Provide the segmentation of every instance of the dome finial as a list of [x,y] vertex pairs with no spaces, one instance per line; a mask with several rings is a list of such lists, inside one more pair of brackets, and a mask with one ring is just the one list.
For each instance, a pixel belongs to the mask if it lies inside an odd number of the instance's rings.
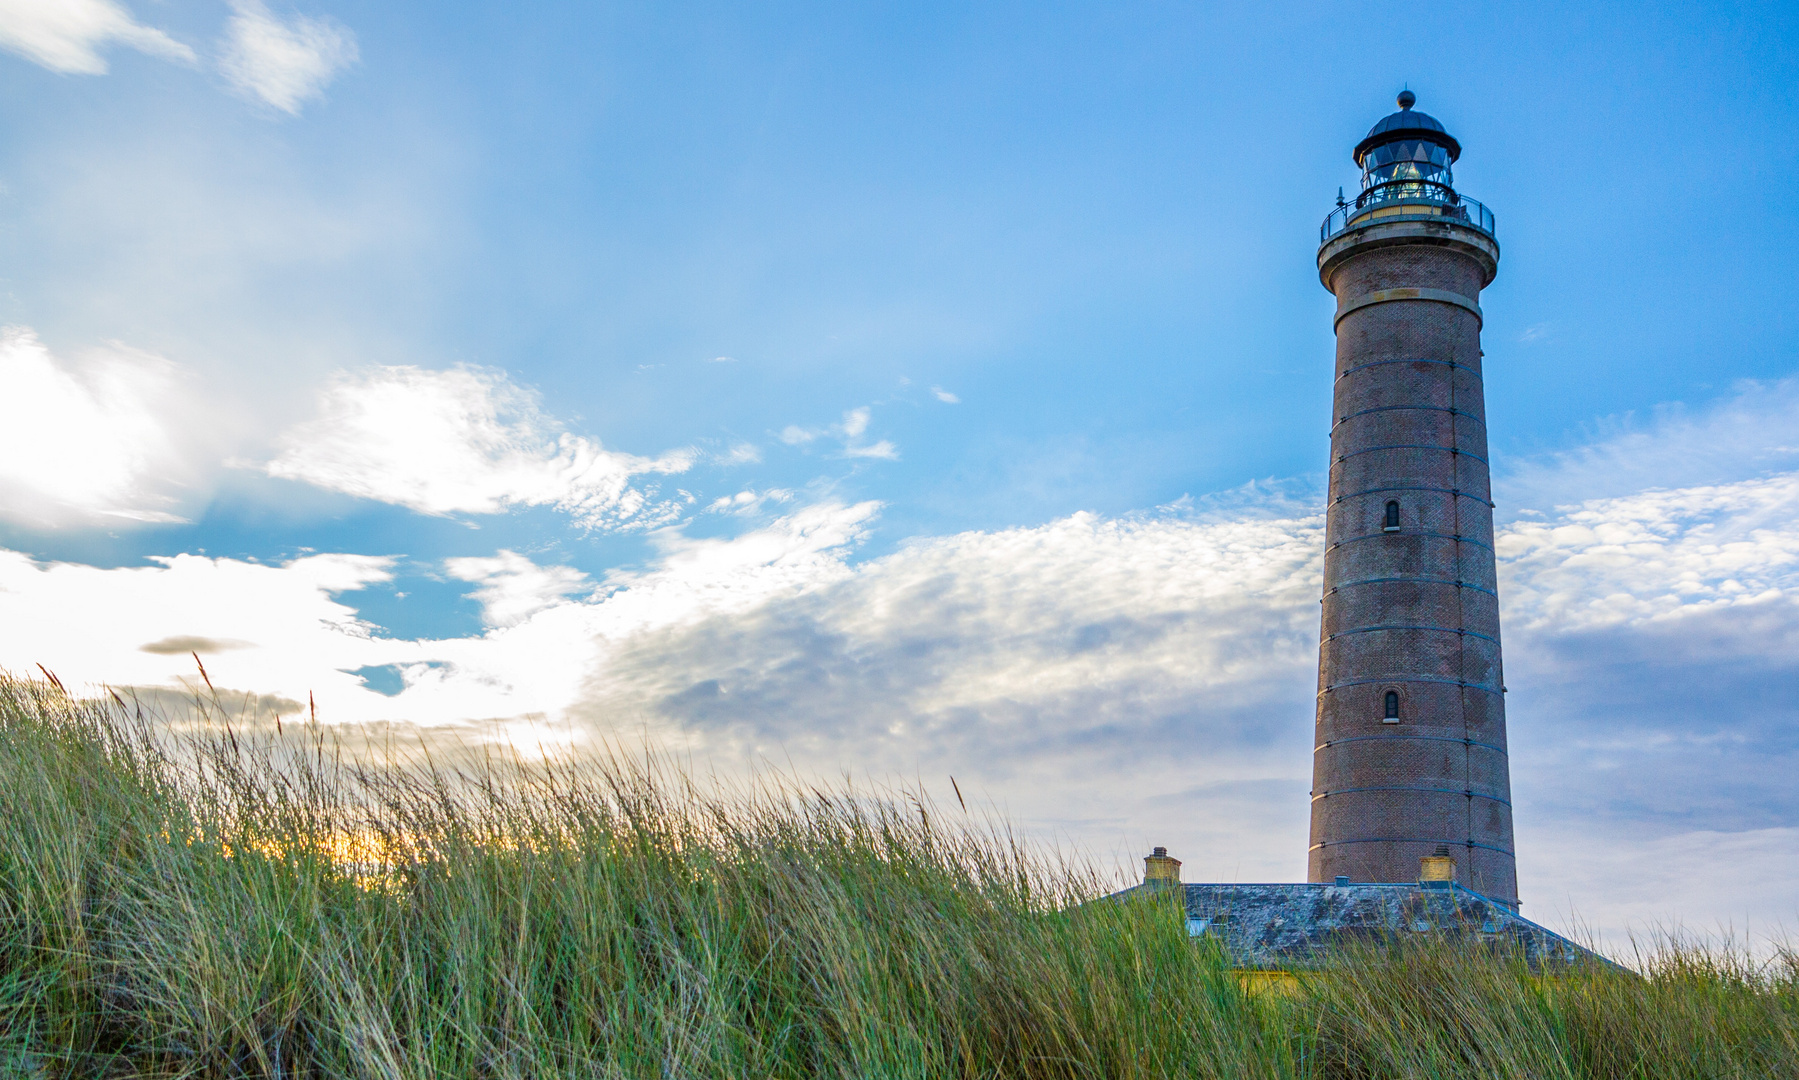
[[1409,89],[1405,89],[1397,96],[1397,103],[1401,110],[1410,110],[1415,103],[1416,97]]

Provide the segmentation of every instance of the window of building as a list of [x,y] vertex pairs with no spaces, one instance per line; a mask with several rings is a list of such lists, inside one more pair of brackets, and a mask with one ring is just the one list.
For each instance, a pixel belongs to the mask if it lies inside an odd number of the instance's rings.
[[1399,718],[1399,709],[1400,703],[1397,691],[1390,690],[1385,693],[1384,710],[1384,722],[1397,722]]
[[1400,527],[1400,507],[1398,501],[1388,501],[1385,507],[1383,531],[1397,531]]

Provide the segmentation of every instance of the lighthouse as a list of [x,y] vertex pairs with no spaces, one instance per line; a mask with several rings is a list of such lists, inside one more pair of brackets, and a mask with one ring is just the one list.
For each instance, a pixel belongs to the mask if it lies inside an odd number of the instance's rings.
[[1277,971],[1315,966],[1346,946],[1426,934],[1513,951],[1534,970],[1608,961],[1521,915],[1517,894],[1483,380],[1481,291],[1495,278],[1500,251],[1492,212],[1456,191],[1452,171],[1462,147],[1435,118],[1418,111],[1409,90],[1353,149],[1362,184],[1353,199],[1340,194],[1321,229],[1317,260],[1321,281],[1336,298],[1333,411],[1307,882],[1302,883],[1183,883],[1182,861],[1160,846],[1144,859],[1143,882],[1114,894],[1164,904],[1177,899],[1190,937],[1214,939],[1243,968]]
[[1421,864],[1515,910],[1517,896],[1483,372],[1481,291],[1495,278],[1500,251],[1492,212],[1456,190],[1452,170],[1462,148],[1439,121],[1417,109],[1411,92],[1353,148],[1362,183],[1352,199],[1340,195],[1322,228],[1317,260],[1321,283],[1336,297],[1334,387],[1308,867],[1309,881],[1406,882],[1419,880]]

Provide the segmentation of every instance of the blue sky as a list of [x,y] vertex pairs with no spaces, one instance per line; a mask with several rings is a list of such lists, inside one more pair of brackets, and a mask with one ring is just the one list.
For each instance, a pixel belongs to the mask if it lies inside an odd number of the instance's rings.
[[[1031,828],[1112,859],[1168,843],[1198,877],[1293,879],[1302,873],[1332,306],[1313,264],[1318,222],[1355,173],[1348,150],[1405,84],[1465,145],[1457,186],[1497,212],[1502,270],[1483,300],[1526,912],[1575,911],[1601,926],[1799,919],[1799,801],[1791,783],[1799,591],[1799,317],[1790,297],[1799,232],[1799,18],[1793,5],[1438,5],[1423,19],[1385,5],[497,5],[3,0],[0,10],[0,446],[0,665],[87,683],[181,687],[197,645],[216,680],[284,708],[312,694],[333,722],[389,721],[464,738],[479,722],[586,743],[641,734],[726,771],[763,758],[830,773],[968,780]],[[1748,862],[1768,876],[1730,889],[1705,883]]]

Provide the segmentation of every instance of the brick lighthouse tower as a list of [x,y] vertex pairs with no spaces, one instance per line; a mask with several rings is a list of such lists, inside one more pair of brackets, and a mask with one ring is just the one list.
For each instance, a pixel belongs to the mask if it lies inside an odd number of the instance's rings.
[[1324,223],[1317,259],[1322,282],[1337,298],[1335,382],[1308,876],[1312,882],[1405,882],[1419,879],[1421,859],[1495,901],[1516,907],[1517,898],[1482,368],[1480,291],[1495,277],[1499,252],[1492,213],[1454,190],[1451,168],[1462,148],[1407,92],[1353,151],[1363,176],[1359,195],[1338,205]]

